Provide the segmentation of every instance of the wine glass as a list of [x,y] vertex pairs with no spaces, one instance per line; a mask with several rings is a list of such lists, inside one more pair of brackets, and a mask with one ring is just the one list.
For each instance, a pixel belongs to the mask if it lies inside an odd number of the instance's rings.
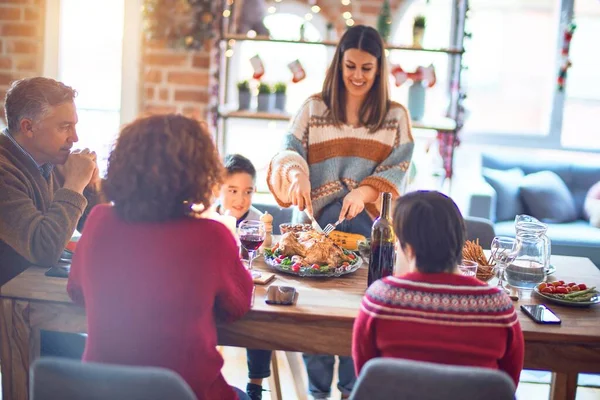
[[518,238],[514,238],[501,236],[496,236],[491,243],[491,252],[492,258],[495,262],[497,275],[498,275],[498,287],[503,289],[506,293],[510,292],[502,285],[505,269],[516,259],[521,247],[521,243]]
[[242,221],[238,228],[238,233],[240,242],[244,249],[246,249],[249,255],[248,268],[253,278],[259,278],[262,274],[257,271],[252,271],[252,265],[255,254],[265,239],[265,230],[263,222],[259,221],[253,221],[249,220],[247,221]]

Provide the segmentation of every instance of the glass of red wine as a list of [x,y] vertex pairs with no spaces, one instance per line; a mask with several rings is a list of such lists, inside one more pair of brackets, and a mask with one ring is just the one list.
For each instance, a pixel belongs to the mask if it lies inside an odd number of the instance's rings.
[[249,257],[248,268],[253,278],[259,278],[262,274],[260,272],[252,270],[252,265],[256,252],[262,244],[265,238],[265,231],[264,224],[260,221],[249,221],[242,221],[238,228],[239,239],[243,248],[247,250]]

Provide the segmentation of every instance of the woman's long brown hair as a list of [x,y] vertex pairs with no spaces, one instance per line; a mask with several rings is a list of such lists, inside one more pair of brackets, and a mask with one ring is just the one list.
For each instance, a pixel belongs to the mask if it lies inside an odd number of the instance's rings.
[[387,62],[384,51],[384,43],[381,37],[375,29],[364,25],[358,25],[348,29],[342,37],[336,49],[332,62],[328,68],[321,95],[329,111],[329,115],[337,126],[347,122],[346,107],[346,89],[343,81],[342,70],[342,60],[344,52],[349,49],[358,49],[373,55],[378,61],[378,69],[374,84],[360,108],[359,113],[359,123],[368,128],[370,132],[374,132],[380,128],[390,107]]

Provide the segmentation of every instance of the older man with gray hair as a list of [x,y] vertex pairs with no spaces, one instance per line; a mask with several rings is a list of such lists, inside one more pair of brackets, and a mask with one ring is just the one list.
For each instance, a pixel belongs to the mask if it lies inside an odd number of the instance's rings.
[[72,88],[52,79],[37,77],[14,82],[8,90],[5,100],[5,113],[8,127],[0,135],[0,286],[32,265],[49,266],[56,264],[76,228],[81,229],[86,215],[93,206],[100,201],[99,186],[100,181],[95,153],[88,150],[72,151],[73,144],[78,141],[76,126],[78,119],[74,100],[76,93]]

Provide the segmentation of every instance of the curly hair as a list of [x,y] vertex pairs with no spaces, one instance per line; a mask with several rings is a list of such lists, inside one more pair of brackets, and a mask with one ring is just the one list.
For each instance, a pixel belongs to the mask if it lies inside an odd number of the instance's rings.
[[210,208],[213,189],[222,182],[224,169],[211,137],[204,126],[197,121],[180,115],[156,115],[139,119],[124,127],[120,134],[108,160],[107,178],[103,184],[103,189],[109,201],[113,201],[116,212],[123,220],[139,222],[143,221],[152,222],[178,219],[190,214],[190,205],[199,203],[206,209]]

